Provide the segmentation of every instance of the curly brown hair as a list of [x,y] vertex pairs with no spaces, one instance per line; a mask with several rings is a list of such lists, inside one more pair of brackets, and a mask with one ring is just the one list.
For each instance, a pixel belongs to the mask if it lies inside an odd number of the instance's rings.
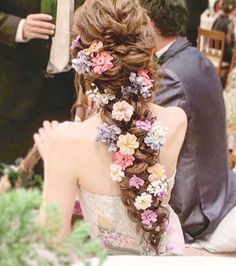
[[[80,85],[87,90],[91,88],[91,83],[94,83],[98,88],[100,93],[104,93],[104,90],[116,96],[115,100],[110,101],[108,104],[101,107],[101,119],[109,125],[117,125],[121,130],[123,134],[129,133],[134,135],[138,138],[139,146],[134,155],[135,158],[134,165],[125,169],[125,176],[120,184],[122,202],[126,206],[129,217],[132,221],[136,223],[138,232],[143,232],[144,239],[159,253],[159,245],[168,221],[168,211],[165,207],[161,205],[161,201],[154,200],[150,209],[156,213],[158,218],[151,228],[141,223],[141,211],[136,209],[134,205],[135,199],[140,194],[145,191],[150,183],[148,179],[148,168],[159,162],[159,153],[147,147],[144,141],[147,132],[134,126],[137,120],[149,120],[153,122],[155,118],[148,109],[147,104],[153,101],[157,86],[157,66],[153,60],[153,55],[156,41],[155,32],[145,9],[141,7],[138,0],[112,0],[87,0],[82,7],[77,10],[74,19],[74,24],[73,31],[75,35],[80,34],[80,45],[71,53],[76,57],[78,51],[89,47],[93,41],[102,41],[104,45],[103,50],[109,53],[113,58],[113,68],[99,76],[93,72],[84,74],[79,76]],[[121,87],[130,85],[129,77],[131,72],[138,73],[140,69],[145,69],[153,82],[152,96],[146,99],[137,94],[123,95],[121,92]],[[134,107],[134,114],[129,122],[122,121],[118,121],[112,118],[112,110],[114,103],[124,100]],[[129,180],[134,174],[143,179],[145,183],[143,187],[138,189],[129,186]]]

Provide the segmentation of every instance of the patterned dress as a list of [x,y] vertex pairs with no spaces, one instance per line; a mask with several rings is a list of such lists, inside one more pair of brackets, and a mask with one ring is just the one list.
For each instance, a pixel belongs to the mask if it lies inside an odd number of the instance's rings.
[[[116,255],[121,254],[132,255],[130,254],[143,255],[157,255],[155,250],[148,244],[144,240],[141,233],[137,233],[135,224],[130,219],[127,214],[127,211],[121,200],[120,196],[103,196],[92,193],[80,188],[79,194],[79,198],[85,222],[89,225],[91,237],[100,237],[104,245],[108,248],[110,253]],[[180,222],[177,216],[169,205],[165,205],[169,210],[170,215],[166,233],[164,235],[159,246],[159,248],[161,255],[182,255],[184,248],[184,241]],[[169,182],[173,179],[172,177]]]

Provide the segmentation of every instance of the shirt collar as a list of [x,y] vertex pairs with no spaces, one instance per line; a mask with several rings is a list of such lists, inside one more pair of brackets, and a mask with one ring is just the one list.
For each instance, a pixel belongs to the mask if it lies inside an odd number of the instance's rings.
[[176,40],[177,39],[174,40],[167,45],[157,52],[156,53],[157,58],[161,57],[170,47]]

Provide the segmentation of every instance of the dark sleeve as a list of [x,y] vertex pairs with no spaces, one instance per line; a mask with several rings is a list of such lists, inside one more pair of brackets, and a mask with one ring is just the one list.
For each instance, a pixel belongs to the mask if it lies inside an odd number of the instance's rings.
[[201,13],[202,13],[207,9],[209,5],[208,0],[202,0],[201,3]]
[[0,11],[0,43],[2,43],[11,46],[15,45],[15,39],[18,26],[18,25],[22,18],[13,15],[7,14],[5,13]]
[[156,104],[166,107],[171,106],[176,106],[182,108],[186,113],[187,111],[187,102],[185,94],[184,86],[183,84],[177,76],[171,70],[167,69],[161,69],[158,71],[159,81],[159,86],[155,101]]

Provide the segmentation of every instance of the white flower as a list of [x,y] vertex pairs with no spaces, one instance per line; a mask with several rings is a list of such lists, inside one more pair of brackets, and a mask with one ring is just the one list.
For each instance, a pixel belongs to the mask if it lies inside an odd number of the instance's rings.
[[[93,101],[95,101],[98,106],[99,108],[99,106],[108,104],[110,100],[111,101],[114,100],[116,98],[115,95],[113,95],[109,93],[107,93],[106,89],[104,92],[106,93],[102,94],[100,93],[97,87],[95,87],[95,89],[87,91],[86,94],[88,97],[89,98]],[[93,84],[91,84],[94,86],[97,86]]]
[[154,195],[155,196],[159,196],[160,194],[161,193],[166,194],[168,190],[168,184],[164,178],[161,178],[160,180],[152,182],[147,188],[147,190],[149,193]]
[[142,193],[141,196],[137,196],[135,199],[135,204],[134,202],[135,207],[139,210],[145,210],[150,207],[151,207],[152,200],[152,196],[151,195],[146,193]]
[[150,131],[151,132],[156,136],[158,137],[160,145],[163,146],[165,144],[166,140],[166,136],[168,132],[168,128],[167,127],[163,127],[161,123],[162,122],[156,121],[152,124],[152,127]]
[[112,165],[111,163],[110,170],[110,175],[113,181],[121,182],[124,176],[124,173],[121,166],[117,164],[113,163]]

